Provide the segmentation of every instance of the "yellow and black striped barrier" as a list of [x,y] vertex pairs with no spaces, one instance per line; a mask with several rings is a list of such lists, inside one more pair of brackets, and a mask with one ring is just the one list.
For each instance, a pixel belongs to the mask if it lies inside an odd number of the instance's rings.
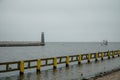
[[37,67],[36,65],[37,70],[36,68],[37,72],[36,70],[37,73],[40,72],[41,62],[41,60],[39,58],[37,61]]
[[20,61],[20,74],[23,75],[24,73],[24,61]]
[[101,55],[101,60],[104,60],[104,52],[102,52]]
[[81,59],[82,61],[81,55],[78,55],[78,64],[81,64]]
[[[95,53],[83,54],[75,55],[65,56],[55,57],[49,58],[45,58],[30,60],[15,61],[13,62],[6,62],[0,63],[0,67],[5,67],[5,69],[0,69],[0,73],[14,71],[19,70],[21,75],[25,74],[24,73],[24,69],[36,68],[36,72],[40,72],[41,67],[47,66],[51,66],[52,64],[54,70],[55,69],[56,69],[58,64],[62,64],[65,63],[67,68],[68,67],[69,67],[70,62],[76,62],[77,60],[78,64],[82,64],[80,63],[84,60],[87,60],[88,63],[90,63],[92,58],[93,59],[96,61],[103,60],[105,59],[103,58],[107,58],[110,59],[111,57],[114,58],[118,56],[119,58],[120,54],[120,50],[116,50],[114,51],[99,52]],[[15,66],[17,67],[14,67]]]
[[58,58],[54,57],[53,62],[53,69],[56,69],[57,67],[57,59]]

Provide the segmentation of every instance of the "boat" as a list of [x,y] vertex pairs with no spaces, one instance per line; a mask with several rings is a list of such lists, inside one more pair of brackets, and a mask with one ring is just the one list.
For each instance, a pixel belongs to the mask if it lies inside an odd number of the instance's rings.
[[107,46],[108,45],[108,41],[107,40],[103,40],[101,44],[103,47],[104,45]]

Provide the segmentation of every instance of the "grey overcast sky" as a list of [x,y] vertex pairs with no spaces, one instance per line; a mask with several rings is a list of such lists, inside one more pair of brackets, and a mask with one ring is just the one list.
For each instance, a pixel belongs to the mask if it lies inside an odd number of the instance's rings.
[[103,41],[101,40],[115,41],[120,42],[120,0],[0,0],[0,41],[38,41],[41,39],[40,34],[41,36],[41,32],[45,32],[45,38],[47,42],[72,42],[91,41]]

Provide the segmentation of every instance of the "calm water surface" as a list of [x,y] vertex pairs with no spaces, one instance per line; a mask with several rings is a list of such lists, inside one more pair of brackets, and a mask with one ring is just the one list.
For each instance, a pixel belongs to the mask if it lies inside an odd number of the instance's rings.
[[[25,60],[41,58],[51,57],[58,56],[72,55],[77,54],[89,53],[103,51],[113,50],[117,50],[120,49],[120,43],[109,43],[108,46],[101,46],[101,44],[99,43],[89,43],[73,42],[69,42],[65,43],[61,42],[55,42],[53,43],[46,43],[46,46],[42,46],[24,47],[0,47],[0,62],[15,61],[21,60]],[[86,64],[84,61],[82,65],[77,65],[77,62],[73,63],[70,63],[71,66],[69,68],[65,68],[65,64],[59,65],[58,64],[58,69],[55,71],[52,70],[52,66],[46,67],[42,67],[41,70],[41,74],[36,74],[35,71],[36,71],[35,69],[25,70],[25,75],[20,77],[19,75],[19,71],[12,72],[6,73],[0,73],[0,80],[79,80],[85,77],[89,77],[104,71],[108,71],[112,69],[120,67],[120,60],[119,58],[115,58],[115,59],[100,61],[97,63],[92,62],[91,64]]]

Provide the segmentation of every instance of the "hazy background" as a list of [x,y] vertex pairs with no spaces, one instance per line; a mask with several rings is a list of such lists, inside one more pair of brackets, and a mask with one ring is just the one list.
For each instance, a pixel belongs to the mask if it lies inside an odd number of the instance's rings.
[[109,41],[120,41],[120,0],[0,0],[0,41],[38,41],[41,39],[40,34],[41,36],[41,32],[45,32],[45,37],[47,42],[72,42],[91,41],[101,41],[105,39]]

